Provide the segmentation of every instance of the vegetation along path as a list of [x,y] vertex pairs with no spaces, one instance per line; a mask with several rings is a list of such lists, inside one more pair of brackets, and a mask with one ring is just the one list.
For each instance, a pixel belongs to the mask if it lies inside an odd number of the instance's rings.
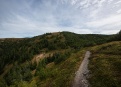
[[89,85],[89,84],[86,78],[87,78],[89,70],[88,69],[88,65],[89,61],[88,57],[89,58],[91,53],[89,52],[91,51],[87,51],[85,55],[84,59],[81,64],[77,72],[76,73],[75,79],[74,80],[73,87],[88,87]]

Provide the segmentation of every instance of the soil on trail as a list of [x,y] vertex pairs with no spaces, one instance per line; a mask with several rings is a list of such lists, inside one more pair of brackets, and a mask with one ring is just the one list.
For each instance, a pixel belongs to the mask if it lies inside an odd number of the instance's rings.
[[89,59],[87,58],[89,58],[91,53],[89,52],[91,51],[87,51],[85,55],[84,59],[81,64],[77,72],[76,73],[75,79],[74,80],[73,87],[89,87],[89,84],[87,80],[88,74],[89,72],[88,67]]

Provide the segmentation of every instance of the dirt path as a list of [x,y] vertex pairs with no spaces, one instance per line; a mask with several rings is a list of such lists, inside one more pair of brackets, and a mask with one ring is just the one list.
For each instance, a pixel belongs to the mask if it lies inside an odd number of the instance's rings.
[[89,52],[91,51],[87,51],[85,55],[84,59],[81,64],[77,72],[76,73],[75,79],[74,80],[73,87],[88,87],[89,85],[88,81],[86,79],[88,75],[89,70],[88,69],[88,65],[89,61],[88,58],[89,58],[91,53]]

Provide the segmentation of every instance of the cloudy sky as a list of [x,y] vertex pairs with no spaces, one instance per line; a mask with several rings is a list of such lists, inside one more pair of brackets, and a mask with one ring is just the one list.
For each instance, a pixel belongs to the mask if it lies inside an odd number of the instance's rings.
[[39,35],[48,32],[68,31],[77,33],[82,34],[114,34],[121,30],[121,0],[0,0],[0,38],[13,37],[29,37]]

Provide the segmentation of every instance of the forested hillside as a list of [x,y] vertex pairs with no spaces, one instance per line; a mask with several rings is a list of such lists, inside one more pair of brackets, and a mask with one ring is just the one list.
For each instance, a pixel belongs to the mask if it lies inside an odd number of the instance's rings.
[[114,37],[110,40],[115,41],[121,41],[121,29],[120,32],[113,36]]
[[[59,69],[63,65],[64,61],[69,61],[70,65],[69,66],[73,65],[72,71],[69,71],[69,67],[65,68],[67,69],[67,73],[72,73],[73,70],[76,65],[76,62],[80,62],[77,60],[79,59],[75,60],[74,64],[71,64],[73,59],[70,61],[73,55],[72,54],[79,54],[78,52],[85,47],[89,47],[109,42],[112,37],[114,37],[114,35],[106,35],[88,34],[82,35],[69,32],[59,32],[57,33],[48,33],[30,38],[14,38],[4,39],[0,39],[0,78],[1,78],[0,82],[0,86],[8,86],[15,87],[19,85],[17,84],[21,84],[20,81],[23,84],[28,84],[28,82],[30,82],[32,83],[28,85],[37,85],[34,87],[41,85],[44,80],[44,83],[47,79],[48,78],[53,79],[51,78],[56,79],[56,78],[53,72],[57,73],[56,74],[60,71],[55,69]],[[32,61],[35,56],[40,54],[44,55],[42,60],[37,61],[40,63],[38,63],[34,61],[34,64]],[[49,63],[51,67],[51,63],[53,64],[54,62],[54,67],[52,67],[52,72],[48,73],[44,73],[46,72],[49,72],[50,69],[46,69],[46,68]],[[54,87],[53,85],[56,84],[55,86],[56,87],[57,87],[57,84],[61,82],[52,83],[52,87]],[[59,77],[63,76],[61,72],[60,75]],[[39,81],[37,80],[41,81],[39,83],[34,81]],[[76,55],[73,57],[74,59]],[[34,86],[30,86],[28,87],[32,87]],[[36,77],[39,76],[39,78]]]

